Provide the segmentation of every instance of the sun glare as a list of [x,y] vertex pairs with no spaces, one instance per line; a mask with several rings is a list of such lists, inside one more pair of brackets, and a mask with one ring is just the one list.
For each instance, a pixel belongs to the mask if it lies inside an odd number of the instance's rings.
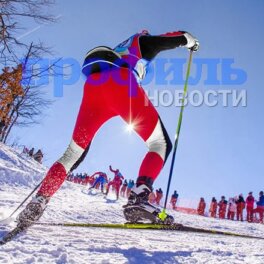
[[126,127],[126,131],[130,133],[134,130],[134,124],[132,123],[128,124]]

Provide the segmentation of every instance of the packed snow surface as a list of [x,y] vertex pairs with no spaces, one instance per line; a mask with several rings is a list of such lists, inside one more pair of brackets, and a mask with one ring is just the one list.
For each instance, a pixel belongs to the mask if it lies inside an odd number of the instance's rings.
[[[0,263],[56,263],[60,264],[67,263],[186,263],[245,263],[252,264],[256,263],[264,264],[264,244],[263,240],[250,239],[217,235],[199,234],[173,231],[131,230],[73,227],[32,226],[26,233],[20,235],[10,242],[0,248]],[[124,222],[122,206],[127,201],[123,198],[116,202],[101,195],[87,195],[87,187],[71,183],[64,183],[63,187],[55,194],[41,219],[42,222],[61,222],[120,223]],[[46,169],[34,161],[3,145],[0,145],[0,220],[8,216],[31,191],[34,186],[43,178]],[[169,211],[179,223],[192,226],[258,236],[264,236],[264,225],[215,219]],[[15,225],[13,221],[8,225],[0,225],[0,237]]]

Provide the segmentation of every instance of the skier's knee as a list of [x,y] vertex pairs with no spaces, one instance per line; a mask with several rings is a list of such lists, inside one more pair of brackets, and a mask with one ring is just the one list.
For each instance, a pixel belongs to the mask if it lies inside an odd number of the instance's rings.
[[158,119],[156,126],[149,138],[148,138],[146,142],[150,152],[154,152],[160,155],[164,162],[164,164],[172,148],[172,144],[170,139],[160,119]]
[[82,155],[85,150],[79,146],[72,140],[69,145],[63,156],[57,161],[63,165],[67,173],[70,171],[73,166],[78,160]]

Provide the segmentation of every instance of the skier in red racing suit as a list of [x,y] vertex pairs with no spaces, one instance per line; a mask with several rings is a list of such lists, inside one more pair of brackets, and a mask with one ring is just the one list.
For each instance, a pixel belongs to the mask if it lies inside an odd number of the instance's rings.
[[123,176],[117,168],[117,170],[113,170],[111,166],[109,166],[110,171],[114,173],[115,175],[113,179],[113,180],[108,183],[106,195],[108,195],[111,185],[115,189],[116,193],[116,198],[119,199],[119,191],[122,184],[122,180],[125,178]]
[[114,49],[103,46],[98,47],[88,52],[85,58],[82,70],[87,79],[84,85],[83,97],[70,144],[63,155],[52,165],[47,174],[36,195],[21,213],[18,218],[19,224],[29,225],[40,218],[49,200],[60,187],[66,178],[67,174],[77,168],[87,154],[95,134],[104,123],[113,117],[119,116],[128,124],[133,125],[133,129],[142,139],[146,143],[148,150],[140,166],[135,188],[131,192],[125,210],[138,206],[149,213],[155,215],[160,211],[148,203],[148,196],[151,192],[153,183],[158,176],[167,159],[172,147],[170,139],[156,110],[148,98],[141,85],[147,71],[148,64],[159,52],[180,47],[184,47],[193,51],[197,51],[199,47],[198,41],[190,34],[184,31],[172,32],[154,36],[145,30],[132,36],[122,43],[118,45]]

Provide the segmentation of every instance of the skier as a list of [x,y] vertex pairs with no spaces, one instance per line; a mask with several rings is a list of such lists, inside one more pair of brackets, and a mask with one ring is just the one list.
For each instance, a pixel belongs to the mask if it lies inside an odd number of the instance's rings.
[[130,195],[131,191],[134,186],[135,185],[134,180],[129,180],[127,188],[126,197],[128,198]]
[[197,211],[198,215],[204,216],[205,212],[206,205],[205,201],[203,197],[201,197],[198,205]]
[[122,179],[123,181],[124,177],[118,169],[117,170],[113,170],[111,166],[111,164],[109,167],[110,171],[114,173],[114,177],[112,181],[109,182],[107,187],[106,196],[107,196],[112,185],[116,192],[117,201],[119,198],[119,191],[122,184]]
[[216,218],[217,210],[217,201],[215,197],[213,197],[210,205],[210,211],[209,209],[210,215],[211,217]]
[[221,196],[221,199],[219,203],[218,202],[219,210],[219,218],[221,219],[225,219],[227,206],[227,201],[225,200],[225,196]]
[[179,196],[176,190],[175,190],[171,197],[170,204],[171,202],[173,210],[176,210],[176,205],[178,197]]
[[243,194],[240,194],[236,202],[237,206],[237,221],[243,221],[243,211],[245,207],[245,202],[243,196]]
[[96,179],[93,184],[89,189],[89,190],[96,187],[98,184],[99,188],[101,185],[101,190],[102,194],[104,192],[104,188],[105,184],[109,181],[107,181],[107,177],[106,173],[102,172],[98,172],[94,173],[91,177],[96,177],[94,176],[99,175]]
[[120,195],[123,197],[125,197],[126,190],[128,185],[126,178],[122,186],[120,191]]
[[246,205],[247,217],[247,221],[249,222],[253,222],[253,218],[254,206],[255,199],[252,194],[254,193],[250,192],[249,191],[248,197],[246,199]]
[[134,130],[146,143],[149,150],[142,162],[135,187],[131,192],[127,204],[124,208],[124,213],[127,220],[132,220],[133,216],[137,217],[140,212],[143,218],[160,220],[158,216],[160,211],[148,203],[148,196],[152,189],[153,183],[158,176],[167,159],[172,147],[168,135],[156,110],[148,98],[141,85],[147,71],[147,67],[151,60],[161,51],[180,47],[184,47],[193,51],[198,51],[199,43],[190,33],[182,31],[168,33],[156,36],[150,35],[146,29],[140,33],[136,33],[113,49],[103,46],[98,47],[88,52],[85,59],[82,70],[87,79],[84,86],[84,94],[71,141],[67,149],[60,159],[52,165],[47,174],[36,195],[33,199],[19,215],[18,222],[22,225],[29,225],[40,218],[46,206],[50,199],[63,183],[68,173],[78,167],[87,154],[94,136],[101,126],[112,117],[119,116],[126,122],[132,126]]

